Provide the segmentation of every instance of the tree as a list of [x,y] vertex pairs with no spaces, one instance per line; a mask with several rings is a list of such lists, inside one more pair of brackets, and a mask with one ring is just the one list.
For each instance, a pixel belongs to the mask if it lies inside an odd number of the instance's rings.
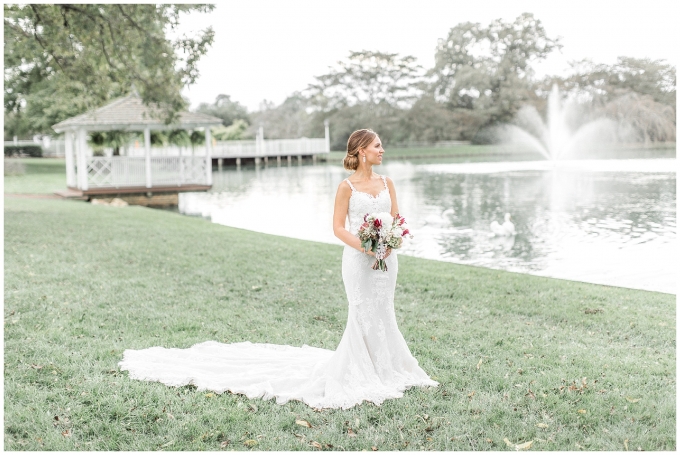
[[628,140],[641,140],[645,143],[654,142],[674,142],[676,138],[675,109],[669,106],[654,100],[652,96],[647,94],[643,95],[635,92],[630,92],[619,97],[594,110],[594,116],[603,116],[616,120],[620,126],[631,128],[634,136]]
[[210,27],[193,37],[182,36],[171,41],[165,34],[178,28],[180,14],[192,11],[207,12],[213,10],[213,5],[124,4],[81,4],[24,4],[4,6],[5,113],[22,119],[24,129],[34,132],[50,133],[53,124],[101,105],[111,99],[128,93],[132,85],[136,86],[145,104],[159,107],[165,121],[169,123],[187,104],[180,94],[181,87],[194,83],[198,76],[197,63],[212,43],[214,34]]
[[364,105],[357,104],[327,113],[313,112],[312,125],[319,125],[320,135],[323,135],[323,120],[328,119],[330,123],[331,150],[345,150],[348,139],[352,132],[358,129],[369,128],[377,132],[383,142],[387,145],[408,140],[407,131],[399,129],[402,116],[407,111],[394,109],[391,112],[383,109],[380,116],[373,110]]
[[118,156],[120,153],[120,148],[129,144],[132,139],[138,136],[134,133],[123,131],[108,131],[106,132],[94,132],[90,133],[90,144],[98,151],[105,147],[109,147],[113,148],[113,155]]
[[409,56],[401,57],[397,54],[369,51],[351,52],[347,61],[338,61],[338,68],[332,68],[329,73],[315,77],[316,81],[308,87],[312,102],[320,108],[326,110],[359,104],[375,105],[386,104],[393,107],[406,108],[411,106],[420,93],[419,88],[422,67],[416,63],[415,57]]
[[220,141],[231,140],[240,140],[245,138],[245,133],[248,127],[248,125],[245,120],[239,119],[235,119],[232,124],[226,127],[222,126],[216,128],[212,128],[212,135],[215,139]]
[[311,110],[309,98],[300,92],[295,92],[288,97],[278,107],[271,102],[265,100],[261,103],[260,110],[252,115],[253,122],[248,134],[254,136],[259,126],[263,126],[266,136],[270,138],[298,138],[303,136],[310,137],[321,132],[323,135],[323,121],[321,121],[320,127],[314,128],[312,122]]
[[592,99],[604,103],[611,101],[616,98],[633,92],[651,97],[654,101],[674,108],[676,104],[676,68],[662,60],[640,59],[621,56],[614,65],[596,64],[588,60],[572,63],[572,69],[574,74],[563,81],[564,89],[580,94],[586,94]]
[[404,113],[400,120],[399,129],[404,135],[403,140],[432,142],[465,138],[477,131],[485,119],[477,111],[462,109],[454,111],[447,109],[445,105],[436,101],[432,95],[426,93],[415,103],[413,107]]
[[645,142],[674,141],[676,128],[676,69],[662,60],[640,59],[622,56],[613,65],[592,63],[589,59],[572,63],[572,75],[562,78],[547,78],[541,84],[541,90],[547,90],[552,83],[556,83],[570,97],[579,102],[583,115],[579,116],[582,123],[600,117],[606,117],[616,121],[622,127],[624,134],[623,141],[640,140]]
[[462,23],[452,28],[446,38],[439,40],[435,57],[435,67],[427,73],[431,78],[430,91],[437,101],[443,103],[453,111],[477,111],[476,118],[481,115],[485,118],[481,126],[510,121],[521,106],[536,97],[532,89],[532,63],[543,59],[555,49],[561,47],[559,40],[548,37],[540,21],[529,13],[524,13],[511,23],[495,20],[487,28],[478,23]]
[[237,120],[241,120],[250,125],[250,119],[246,107],[235,101],[232,101],[229,95],[221,94],[216,97],[214,104],[201,103],[197,109],[197,112],[199,112],[214,116],[222,119],[223,126],[228,127]]
[[369,127],[378,131],[384,141],[398,141],[406,139],[406,133],[398,129],[401,117],[415,102],[422,92],[422,67],[417,64],[415,57],[375,51],[351,52],[347,60],[340,62],[326,74],[315,77],[316,81],[308,86],[306,93],[308,97],[308,109],[312,114],[312,125],[322,125],[325,118],[331,121],[331,146],[335,149],[343,149],[351,132],[357,129]]

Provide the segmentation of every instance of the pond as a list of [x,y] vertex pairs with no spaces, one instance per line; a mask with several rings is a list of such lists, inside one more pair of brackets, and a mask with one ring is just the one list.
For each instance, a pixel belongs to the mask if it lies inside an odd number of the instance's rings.
[[[555,164],[545,161],[464,162],[460,160],[388,160],[373,170],[391,177],[395,183],[400,211],[406,218],[415,237],[399,253],[418,257],[579,281],[671,293],[675,294],[678,262],[676,247],[676,161],[674,157],[648,159],[573,160]],[[341,181],[349,175],[339,164],[287,165],[232,168],[213,173],[213,189],[207,193],[180,194],[179,209],[181,213],[206,217],[219,224],[266,233],[334,244],[342,244],[332,233],[332,217],[335,192]],[[490,223],[495,220],[502,224],[505,213],[510,213],[517,233],[513,236],[497,237],[492,235]]]

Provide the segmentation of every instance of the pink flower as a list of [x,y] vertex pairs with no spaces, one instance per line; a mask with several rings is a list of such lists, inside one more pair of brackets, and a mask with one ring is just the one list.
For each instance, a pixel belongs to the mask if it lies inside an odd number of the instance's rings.
[[365,214],[364,219],[363,217],[364,221],[367,221],[367,218],[369,214],[367,214],[369,213]]
[[380,219],[376,218],[373,222],[374,226],[378,229],[382,226],[382,223]]
[[409,234],[409,229],[405,229],[404,231],[403,229],[402,236],[402,237],[408,234]]

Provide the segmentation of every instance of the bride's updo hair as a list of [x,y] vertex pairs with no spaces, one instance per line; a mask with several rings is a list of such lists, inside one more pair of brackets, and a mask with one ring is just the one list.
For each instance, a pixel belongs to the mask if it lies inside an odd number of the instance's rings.
[[347,153],[343,161],[343,167],[348,170],[355,171],[359,166],[359,150],[368,146],[378,136],[375,132],[369,129],[361,129],[353,132],[348,139],[347,148]]

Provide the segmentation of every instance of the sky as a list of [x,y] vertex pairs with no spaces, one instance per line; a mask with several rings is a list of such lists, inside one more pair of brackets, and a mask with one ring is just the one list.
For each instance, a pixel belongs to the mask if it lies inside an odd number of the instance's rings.
[[194,13],[184,16],[179,32],[189,34],[212,25],[215,32],[215,42],[199,63],[200,76],[196,83],[183,91],[194,109],[201,102],[212,103],[218,94],[227,94],[253,112],[264,99],[279,104],[293,92],[304,90],[314,77],[327,73],[329,68],[347,57],[351,51],[369,50],[411,55],[426,69],[433,66],[437,39],[446,37],[450,29],[461,22],[478,22],[485,26],[495,19],[511,22],[522,13],[529,12],[541,21],[549,37],[560,37],[563,49],[554,52],[544,61],[534,65],[537,75],[568,74],[569,62],[588,58],[597,63],[614,63],[618,56],[660,59],[677,66],[680,40],[679,0],[588,0],[553,1],[515,0],[322,0],[239,0],[218,3],[214,11],[207,14]]

